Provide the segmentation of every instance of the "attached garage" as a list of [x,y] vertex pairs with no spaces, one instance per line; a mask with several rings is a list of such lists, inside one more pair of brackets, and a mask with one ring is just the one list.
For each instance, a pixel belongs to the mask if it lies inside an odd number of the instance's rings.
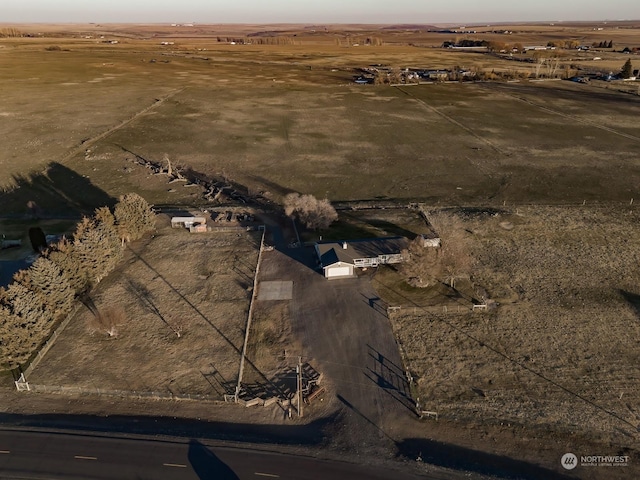
[[324,270],[325,277],[328,278],[349,277],[354,276],[354,265],[342,262],[338,262],[327,266],[323,268]]
[[389,237],[351,241],[316,243],[315,248],[319,264],[323,268],[324,276],[328,279],[355,277],[355,268],[376,267],[382,264],[400,263],[402,259],[402,250],[408,246],[408,240],[404,237]]

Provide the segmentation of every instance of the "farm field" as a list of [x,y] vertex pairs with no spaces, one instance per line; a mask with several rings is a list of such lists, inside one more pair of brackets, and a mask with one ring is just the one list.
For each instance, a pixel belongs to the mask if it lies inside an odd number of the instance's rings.
[[[387,199],[402,202],[421,200],[450,204],[521,203],[576,203],[584,201],[629,201],[635,194],[640,176],[640,166],[635,152],[640,140],[633,122],[640,99],[609,93],[591,96],[575,86],[429,85],[414,87],[315,87],[316,96],[306,87],[236,88],[232,91],[189,87],[92,146],[90,154],[83,152],[71,157],[65,165],[113,197],[131,190],[145,194],[154,204],[198,200],[191,190],[163,188],[143,169],[130,167],[134,155],[161,161],[165,153],[177,162],[207,174],[224,174],[247,188],[277,200],[290,191],[310,193],[336,201]],[[583,104],[586,96],[591,109]]]
[[[408,200],[464,204],[629,200],[638,186],[639,166],[635,152],[640,141],[635,122],[640,97],[568,82],[503,84],[497,83],[406,86],[356,86],[351,83],[357,69],[375,63],[443,68],[457,65],[511,69],[510,62],[496,57],[395,44],[361,49],[326,45],[230,45],[199,37],[167,49],[158,40],[125,38],[116,46],[78,38],[2,39],[0,49],[3,96],[0,129],[6,147],[0,155],[0,184],[16,184],[15,176],[43,172],[50,162],[61,164],[92,187],[114,198],[124,192],[137,191],[154,203],[197,203],[198,195],[187,189],[167,187],[143,169],[131,168],[136,155],[160,162],[166,153],[173,161],[208,174],[222,174],[253,191],[262,191],[276,200],[289,191],[312,193],[336,201],[384,198],[404,202]],[[64,184],[64,178],[57,178],[56,189],[77,190]],[[11,210],[24,207],[9,203]]]
[[[191,234],[183,230],[171,230],[165,217],[155,238],[132,245],[119,269],[102,282],[85,302],[92,308],[81,307],[54,345],[33,372],[30,380],[33,384],[116,390],[204,395],[221,400],[227,388],[233,389],[237,378],[247,316],[259,241],[258,233],[215,233]],[[112,326],[100,321],[94,311],[106,317],[114,312],[121,312],[115,323],[116,336],[109,336],[105,331]]]
[[[564,81],[434,83],[419,85],[355,85],[352,80],[368,65],[508,71],[535,67],[492,55],[440,49],[453,34],[351,26],[323,32],[280,24],[258,38],[299,38],[283,45],[235,44],[216,36],[249,38],[260,26],[203,26],[194,33],[165,26],[35,26],[24,26],[35,38],[0,38],[0,139],[0,235],[22,239],[24,248],[1,252],[0,260],[16,263],[28,254],[26,230],[37,223],[50,233],[70,232],[81,215],[133,191],[163,210],[255,208],[267,225],[267,241],[276,251],[264,258],[261,272],[266,281],[293,281],[296,295],[302,279],[311,287],[322,281],[310,249],[297,248],[290,220],[282,217],[278,205],[287,193],[298,192],[332,200],[341,216],[329,231],[301,231],[303,241],[430,233],[417,211],[400,208],[368,208],[376,205],[402,207],[417,202],[462,215],[477,259],[471,279],[458,284],[469,295],[480,285],[500,307],[481,314],[442,309],[462,303],[446,286],[418,291],[405,284],[391,267],[359,276],[370,307],[380,308],[379,320],[388,326],[382,303],[402,307],[389,316],[415,382],[412,392],[424,409],[438,412],[440,421],[404,419],[387,432],[365,417],[335,396],[308,413],[332,425],[315,433],[367,455],[379,447],[358,424],[369,423],[406,457],[399,445],[412,435],[455,446],[466,443],[470,452],[520,459],[555,471],[559,449],[597,445],[601,453],[638,453],[640,382],[637,347],[640,313],[640,233],[639,229],[640,143],[638,82],[581,84]],[[31,384],[202,395],[218,399],[235,387],[260,240],[258,233],[209,233],[197,235],[170,229],[167,216],[161,215],[156,236],[131,246],[119,268],[99,285],[28,379]],[[264,380],[280,376],[289,392],[292,369],[302,348],[301,316],[287,299],[256,301],[244,385],[260,395]],[[617,45],[640,46],[637,25],[623,24],[598,32],[589,24],[501,26],[518,30],[509,42],[546,43],[546,39],[614,40]],[[140,164],[147,160],[163,164],[168,160],[199,178],[207,176],[232,184],[248,205],[228,196],[205,201],[202,187],[168,177]],[[627,57],[640,67],[639,57],[606,51],[600,63],[585,53],[568,52],[564,60],[574,66],[621,67]],[[523,444],[535,449],[549,439],[545,458],[521,451]],[[478,31],[479,38],[504,40],[501,33]],[[361,41],[377,34],[385,44],[365,46]],[[100,324],[95,311],[116,319],[115,325]],[[466,437],[472,424],[487,437]],[[120,414],[140,414],[134,407],[118,406]],[[222,420],[246,421],[242,411]],[[251,421],[265,422],[266,415],[251,412]],[[384,396],[388,385],[369,384]],[[106,399],[93,398],[108,415]],[[343,361],[355,379],[354,361]],[[381,405],[365,405],[381,416]],[[327,358],[311,358],[313,368]]]
[[392,304],[403,306],[390,317],[416,383],[415,388],[423,409],[438,412],[440,416],[459,423],[514,424],[564,435],[569,433],[607,442],[622,448],[637,444],[635,438],[640,417],[637,408],[640,398],[637,341],[639,335],[640,295],[638,284],[640,273],[638,212],[627,207],[532,207],[482,213],[459,210],[474,244],[477,263],[472,276],[474,283],[486,289],[488,297],[498,302],[499,308],[483,313],[457,314],[452,307],[447,314],[420,307],[430,303],[405,300],[403,304],[390,275],[373,278],[382,297],[387,290],[396,291]]

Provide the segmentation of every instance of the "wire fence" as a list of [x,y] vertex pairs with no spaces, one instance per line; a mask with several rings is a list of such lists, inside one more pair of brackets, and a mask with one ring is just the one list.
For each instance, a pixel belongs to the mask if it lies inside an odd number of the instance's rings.
[[189,400],[204,401],[217,404],[225,404],[224,400],[217,396],[213,396],[200,394],[175,394],[171,392],[137,391],[109,389],[94,387],[66,386],[54,385],[28,384],[28,390],[32,392],[63,394],[72,394],[95,395],[135,399],[179,400]]
[[52,334],[29,363],[23,371],[24,376],[28,378],[29,376],[53,345],[60,334],[61,334],[82,305],[80,301],[76,300],[73,309],[57,327]]

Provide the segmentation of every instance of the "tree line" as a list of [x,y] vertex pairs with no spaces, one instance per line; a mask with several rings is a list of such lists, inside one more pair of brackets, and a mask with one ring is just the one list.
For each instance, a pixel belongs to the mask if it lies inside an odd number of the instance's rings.
[[608,41],[594,42],[592,44],[593,47],[598,48],[607,48],[611,49],[614,47],[613,42],[612,40]]
[[4,28],[0,29],[0,38],[13,38],[22,37],[23,33],[17,29],[12,27],[7,27],[9,28]]
[[17,272],[12,283],[6,288],[0,288],[0,366],[15,368],[27,362],[46,340],[59,321],[71,312],[74,300],[94,287],[114,269],[122,257],[125,242],[136,240],[155,228],[155,215],[150,206],[141,196],[131,193],[121,197],[112,212],[108,207],[99,207],[92,217],[84,217],[78,225],[71,239],[64,238],[57,243],[42,249],[40,255],[30,268]]
[[269,45],[292,45],[297,44],[293,36],[273,36],[261,37],[248,35],[248,37],[225,37],[217,36],[217,42],[222,43],[248,44]]

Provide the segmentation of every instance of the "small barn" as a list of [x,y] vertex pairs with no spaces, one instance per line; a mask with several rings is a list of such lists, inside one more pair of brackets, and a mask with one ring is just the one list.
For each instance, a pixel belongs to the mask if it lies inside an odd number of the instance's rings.
[[351,241],[317,243],[315,247],[319,262],[325,277],[329,279],[355,277],[355,268],[376,267],[381,264],[401,263],[402,259],[402,250],[407,248],[409,241],[404,237],[389,237],[385,238],[368,239]]

